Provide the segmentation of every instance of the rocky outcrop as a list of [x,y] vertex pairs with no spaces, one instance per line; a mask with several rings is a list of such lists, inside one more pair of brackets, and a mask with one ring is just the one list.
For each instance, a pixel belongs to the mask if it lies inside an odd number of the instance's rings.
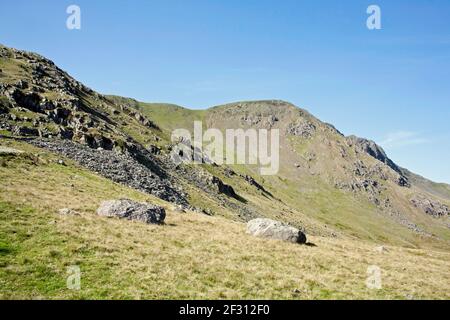
[[139,221],[150,224],[163,224],[166,216],[165,209],[162,207],[149,204],[145,203],[141,203],[129,200],[111,200],[102,202],[97,210],[97,214],[101,216],[110,217],[117,217],[117,218],[130,220]]
[[410,200],[414,207],[415,207],[421,210],[425,213],[436,218],[440,217],[449,216],[450,214],[450,209],[448,206],[441,203],[439,201],[427,198],[425,195],[416,195]]
[[213,175],[206,171],[199,168],[199,170],[191,171],[191,178],[196,181],[198,186],[205,190],[212,191],[217,194],[223,194],[229,197],[234,198],[238,200],[242,200],[236,193],[232,186],[226,184],[218,177]]
[[[147,161],[150,162],[147,166],[138,161],[131,154],[120,154],[113,151],[105,150],[95,150],[79,144],[66,140],[35,140],[30,142],[35,145],[55,152],[76,161],[82,166],[103,176],[114,181],[144,192],[152,194],[164,200],[184,205],[188,204],[185,196],[180,189],[173,186],[169,179],[161,177],[157,174],[158,170],[162,170],[156,162],[147,157]],[[153,165],[153,171],[148,166]]]
[[316,130],[316,126],[312,123],[306,119],[300,118],[299,120],[295,122],[290,124],[287,129],[287,134],[300,137],[305,138],[307,139],[312,137]]
[[285,241],[294,243],[298,243],[302,244],[306,243],[306,235],[301,231],[295,228],[277,221],[266,219],[259,218],[249,221],[247,224],[247,233],[254,236]]
[[397,181],[397,184],[403,187],[411,187],[407,177],[403,173],[400,167],[397,166],[387,155],[383,148],[377,144],[373,141],[366,139],[357,137],[353,135],[346,138],[347,142],[350,147],[355,147],[357,151],[365,153],[378,160],[385,164],[399,174],[399,177]]
[[269,194],[264,187],[260,184],[252,177],[248,175],[239,175],[244,178],[244,180],[252,186],[256,188],[258,190],[264,193]]
[[12,132],[14,135],[23,136],[39,136],[39,131],[35,128],[23,126],[13,126],[12,128]]
[[58,214],[64,216],[80,216],[80,213],[72,209],[68,208],[63,208],[58,210]]

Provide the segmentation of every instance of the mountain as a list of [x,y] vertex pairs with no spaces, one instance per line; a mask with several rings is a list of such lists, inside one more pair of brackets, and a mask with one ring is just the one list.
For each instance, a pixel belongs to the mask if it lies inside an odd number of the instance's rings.
[[[175,105],[142,103],[132,99],[98,94],[75,80],[48,60],[38,55],[2,47],[1,79],[2,113],[1,128],[16,136],[41,137],[31,143],[62,153],[95,170],[98,164],[104,164],[96,154],[98,148],[126,158],[128,175],[118,175],[114,163],[99,170],[104,176],[150,193],[166,200],[203,211],[245,220],[260,216],[276,218],[321,234],[345,233],[375,239],[380,237],[400,241],[407,239],[415,243],[412,237],[417,234],[434,239],[449,239],[448,221],[450,194],[449,187],[436,184],[398,167],[386,154],[383,149],[371,141],[353,136],[345,137],[331,125],[322,122],[306,111],[284,101],[260,101],[232,103],[202,111],[189,110]],[[257,167],[248,165],[224,166],[205,165],[201,166],[178,166],[170,161],[171,131],[179,127],[192,131],[194,120],[202,121],[207,128],[217,128],[224,131],[228,128],[280,129],[280,172],[273,176],[259,176]],[[203,203],[205,199],[196,199],[201,193],[207,193],[210,203]],[[223,186],[230,186],[231,194],[222,193]],[[141,179],[145,171],[149,172],[149,179]],[[90,155],[79,155],[79,148]]]
[[[358,251],[358,243],[379,244],[411,249],[448,251],[450,242],[450,186],[432,182],[396,165],[381,147],[372,141],[354,136],[345,136],[332,125],[322,122],[307,111],[287,102],[275,100],[239,102],[218,106],[205,110],[190,110],[177,105],[145,103],[128,98],[100,94],[78,82],[48,59],[36,54],[0,46],[0,146],[20,150],[16,153],[4,152],[0,159],[5,181],[0,197],[5,217],[15,210],[19,210],[18,217],[27,217],[26,210],[37,211],[43,208],[59,209],[70,204],[88,212],[101,197],[111,195],[143,198],[162,203],[174,212],[189,212],[194,216],[173,218],[178,222],[191,225],[193,232],[205,232],[211,236],[215,232],[210,224],[218,223],[226,236],[235,237],[237,225],[258,217],[275,219],[299,228],[319,242],[349,246]],[[280,171],[275,175],[261,176],[257,165],[219,165],[210,161],[200,165],[174,162],[172,157],[175,146],[171,139],[172,130],[183,128],[193,131],[193,121],[202,121],[204,129],[216,128],[224,132],[228,129],[280,129]],[[27,170],[42,178],[41,173],[32,166],[41,166],[48,184],[43,185],[32,177],[27,181]],[[224,236],[221,241],[226,249],[239,244]],[[94,230],[93,218],[89,216],[83,221]],[[109,226],[125,234],[136,231]],[[82,193],[72,192],[80,180]],[[191,246],[184,242],[169,246]],[[6,252],[14,251],[5,243]],[[408,261],[414,261],[414,256],[407,256]],[[33,219],[42,219],[33,214]]]

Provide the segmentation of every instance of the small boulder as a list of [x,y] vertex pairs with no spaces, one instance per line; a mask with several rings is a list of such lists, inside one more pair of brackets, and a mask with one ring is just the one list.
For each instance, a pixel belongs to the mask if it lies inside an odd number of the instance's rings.
[[273,239],[281,240],[290,242],[303,244],[306,243],[306,236],[303,232],[298,229],[274,220],[260,218],[249,221],[247,225],[247,233],[254,236]]
[[374,247],[374,251],[375,251],[379,253],[385,253],[389,251],[385,246],[379,246],[375,248]]
[[164,223],[165,215],[166,217],[165,209],[161,207],[145,203],[141,203],[129,200],[111,200],[102,202],[100,206],[97,211],[97,214],[101,216],[112,217],[117,217],[123,219],[134,220],[144,222],[150,224],[160,224]]
[[16,155],[23,154],[24,152],[24,151],[11,148],[10,147],[0,146],[0,155]]
[[61,208],[63,209],[59,209],[58,212],[60,215],[71,216],[77,216],[81,215],[76,211],[68,208]]

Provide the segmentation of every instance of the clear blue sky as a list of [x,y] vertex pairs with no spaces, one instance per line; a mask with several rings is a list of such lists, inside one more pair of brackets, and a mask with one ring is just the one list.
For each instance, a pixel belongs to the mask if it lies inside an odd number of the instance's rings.
[[[285,0],[277,1],[255,0],[151,0],[109,1],[93,0],[53,1],[49,0],[31,1],[0,1],[0,44],[38,52],[50,58],[76,78],[99,92],[123,95],[150,102],[170,102],[193,108],[203,108],[232,101],[260,99],[283,99],[305,108],[324,121],[332,123],[345,134],[354,134],[373,139],[385,147],[392,159],[399,164],[436,181],[450,183],[450,0],[405,0],[385,1]],[[382,11],[382,30],[369,31],[366,27],[366,10],[369,4],[378,4]],[[82,14],[81,30],[67,30],[66,25],[66,7],[71,4],[80,5]]]

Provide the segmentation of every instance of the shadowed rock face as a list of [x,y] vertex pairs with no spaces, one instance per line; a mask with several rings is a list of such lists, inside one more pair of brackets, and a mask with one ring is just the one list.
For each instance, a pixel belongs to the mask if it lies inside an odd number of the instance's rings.
[[259,237],[280,240],[289,242],[302,244],[306,243],[306,238],[305,234],[301,231],[295,228],[277,221],[272,220],[268,219],[262,219],[260,218],[249,221],[247,225],[247,233]]
[[374,158],[384,163],[394,170],[400,174],[402,174],[401,170],[387,155],[381,146],[378,145],[373,141],[366,139],[357,137],[352,135],[352,136],[347,137],[348,142],[352,145],[356,145],[360,150],[368,154]]
[[139,221],[150,224],[163,224],[166,214],[164,208],[157,206],[149,204],[143,203],[139,203],[134,201],[128,200],[111,200],[102,202],[100,206],[97,211],[97,214],[101,216],[112,217],[116,217],[121,219],[125,219]]

